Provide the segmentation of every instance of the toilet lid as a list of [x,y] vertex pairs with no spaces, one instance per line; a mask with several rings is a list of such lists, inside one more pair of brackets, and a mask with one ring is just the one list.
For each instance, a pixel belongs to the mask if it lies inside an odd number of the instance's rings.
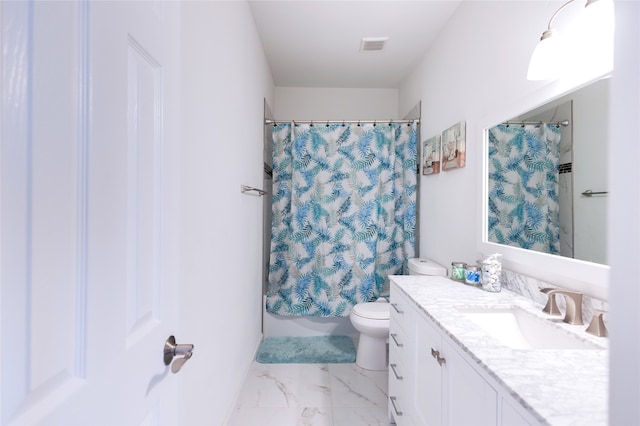
[[390,316],[389,303],[377,302],[369,302],[365,303],[359,303],[354,306],[353,311],[358,316],[366,318],[383,320],[385,319],[389,319]]

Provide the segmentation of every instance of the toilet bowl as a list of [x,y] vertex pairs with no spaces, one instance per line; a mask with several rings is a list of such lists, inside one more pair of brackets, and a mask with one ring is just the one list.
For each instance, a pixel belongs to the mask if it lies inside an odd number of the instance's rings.
[[387,349],[386,345],[389,332],[389,303],[375,302],[357,303],[353,308],[350,314],[350,319],[353,326],[360,334],[357,351],[356,360],[356,364],[360,367],[369,370],[383,370],[387,369]]
[[[350,314],[351,323],[360,334],[356,358],[356,364],[364,369],[373,370],[387,370],[387,359],[388,355],[387,344],[389,331],[390,304],[377,302],[369,302],[356,304]],[[409,275],[416,275],[446,276],[447,269],[432,260],[419,258],[413,258],[408,261]]]

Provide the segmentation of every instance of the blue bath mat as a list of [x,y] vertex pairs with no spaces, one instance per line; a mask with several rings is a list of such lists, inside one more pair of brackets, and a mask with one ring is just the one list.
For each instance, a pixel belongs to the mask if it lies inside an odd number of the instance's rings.
[[256,359],[259,363],[278,363],[282,364],[291,363],[350,363],[355,362],[356,356],[356,350],[353,342],[351,338],[347,336],[314,336],[312,337],[269,337],[264,339]]

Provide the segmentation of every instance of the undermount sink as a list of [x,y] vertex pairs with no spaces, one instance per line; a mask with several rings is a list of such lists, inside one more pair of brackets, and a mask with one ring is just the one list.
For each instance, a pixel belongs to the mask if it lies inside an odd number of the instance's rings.
[[561,329],[549,320],[538,317],[518,307],[511,307],[507,308],[474,308],[460,309],[464,316],[475,323],[506,346],[515,349],[603,349],[602,347],[573,335]]

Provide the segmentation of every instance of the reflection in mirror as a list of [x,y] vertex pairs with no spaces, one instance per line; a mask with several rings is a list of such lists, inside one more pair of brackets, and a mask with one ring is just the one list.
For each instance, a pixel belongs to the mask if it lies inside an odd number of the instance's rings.
[[488,130],[487,231],[488,241],[495,243],[598,263],[606,265],[607,155],[608,115],[608,79],[603,79],[535,109],[499,124]]

